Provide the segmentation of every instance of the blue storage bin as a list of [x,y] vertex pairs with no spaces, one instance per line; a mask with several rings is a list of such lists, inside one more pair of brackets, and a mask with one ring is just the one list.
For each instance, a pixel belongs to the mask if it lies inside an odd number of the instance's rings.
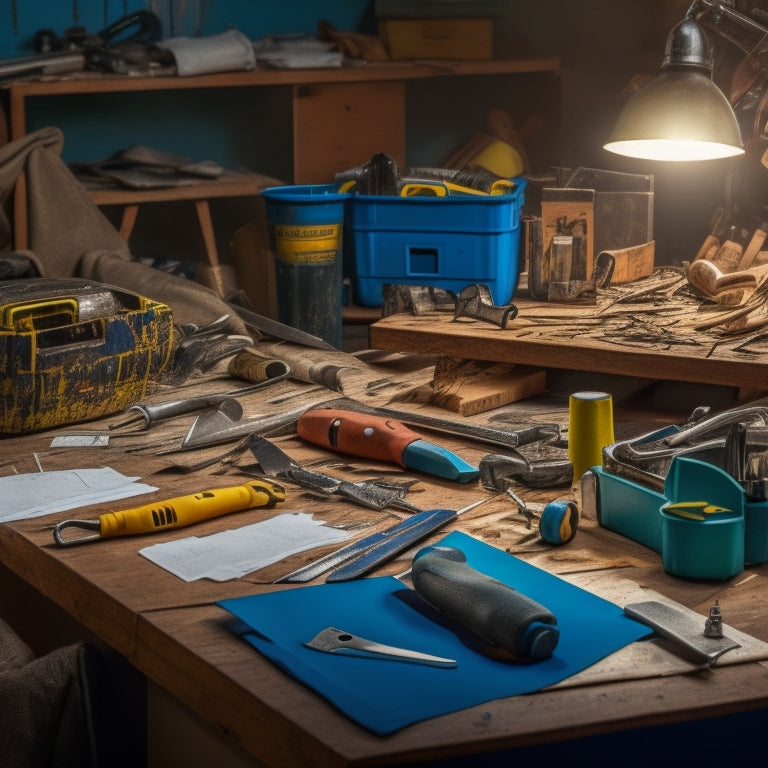
[[525,179],[515,178],[516,188],[510,193],[502,195],[451,195],[444,197],[420,196],[403,197],[391,196],[353,195],[347,199],[345,217],[345,244],[353,269],[352,278],[355,304],[372,307],[382,306],[382,287],[385,283],[433,286],[458,293],[469,284],[482,283],[488,286],[495,304],[502,305],[511,301],[519,280],[520,214],[524,199]]

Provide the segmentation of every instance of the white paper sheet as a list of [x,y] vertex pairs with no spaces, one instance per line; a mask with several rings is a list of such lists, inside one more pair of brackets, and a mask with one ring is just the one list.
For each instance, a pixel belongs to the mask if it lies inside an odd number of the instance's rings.
[[237,578],[267,566],[288,556],[318,546],[342,542],[350,537],[349,532],[325,526],[323,522],[306,513],[285,513],[258,523],[202,537],[187,537],[146,547],[139,551],[141,555],[187,582],[203,578],[221,581]]
[[126,498],[155,491],[156,487],[136,482],[141,478],[125,476],[108,467],[101,468],[65,470],[11,475],[0,478],[0,522],[19,520],[72,509],[88,505]]

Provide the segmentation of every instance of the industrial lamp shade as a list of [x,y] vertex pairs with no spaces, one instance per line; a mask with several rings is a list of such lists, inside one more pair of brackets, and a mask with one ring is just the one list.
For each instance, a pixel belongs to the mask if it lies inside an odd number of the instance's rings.
[[634,93],[621,112],[605,149],[618,154],[650,160],[673,161],[705,160],[736,156],[744,153],[738,122],[729,101],[712,80],[711,56],[704,32],[690,13],[670,34],[663,63],[659,74]]

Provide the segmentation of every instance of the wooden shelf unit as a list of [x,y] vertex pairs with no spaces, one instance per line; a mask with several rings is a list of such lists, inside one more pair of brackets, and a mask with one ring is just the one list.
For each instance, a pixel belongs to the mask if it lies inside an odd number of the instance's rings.
[[[502,75],[559,74],[561,65],[556,56],[515,60],[386,62],[321,69],[240,71],[185,77],[172,76],[140,77],[89,72],[0,83],[0,103],[5,119],[0,126],[0,139],[15,140],[28,133],[28,100],[69,95],[77,96],[133,92],[182,91],[193,89],[256,88],[283,86],[290,89],[292,137],[293,184],[326,183],[341,168],[350,167],[379,152],[388,152],[400,165],[406,162],[406,82],[449,77],[484,77]],[[256,195],[260,190],[258,183],[244,182],[211,187],[210,183],[150,191],[93,191],[89,193],[97,205],[124,205],[123,230],[130,232],[131,219],[140,203],[182,200],[206,201],[210,197]],[[15,245],[22,249],[27,243],[26,189],[22,179],[16,188],[14,202]]]

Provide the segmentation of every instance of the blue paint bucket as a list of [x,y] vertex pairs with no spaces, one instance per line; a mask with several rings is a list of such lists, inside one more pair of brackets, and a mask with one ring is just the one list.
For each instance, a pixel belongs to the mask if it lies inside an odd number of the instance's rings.
[[269,243],[275,262],[276,291],[279,321],[321,338],[339,349],[342,344],[342,281],[344,204],[349,194],[339,192],[336,184],[322,185],[292,185],[263,189],[269,234]]

